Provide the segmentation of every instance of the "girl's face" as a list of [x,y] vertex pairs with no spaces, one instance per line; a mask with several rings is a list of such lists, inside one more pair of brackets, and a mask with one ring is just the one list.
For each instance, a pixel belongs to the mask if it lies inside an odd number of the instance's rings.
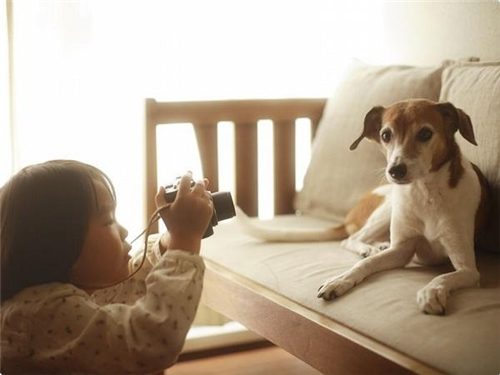
[[97,202],[97,212],[92,215],[90,220],[88,232],[85,239],[82,251],[72,270],[70,281],[74,284],[81,287],[91,294],[93,291],[92,286],[97,288],[124,280],[129,275],[128,262],[130,259],[129,252],[132,246],[125,241],[128,234],[127,230],[118,223],[115,218],[115,203],[109,191],[102,182],[94,180]]

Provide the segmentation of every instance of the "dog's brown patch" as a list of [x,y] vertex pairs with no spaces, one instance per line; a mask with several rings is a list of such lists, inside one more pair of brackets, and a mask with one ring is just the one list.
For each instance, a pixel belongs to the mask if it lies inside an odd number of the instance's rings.
[[447,138],[439,134],[436,138],[433,146],[431,151],[432,153],[431,169],[429,170],[432,172],[438,171],[443,165],[453,157],[452,153],[451,148],[447,139]]
[[345,225],[346,231],[351,235],[359,230],[364,226],[368,219],[372,214],[384,201],[385,197],[374,193],[369,193],[362,197],[352,209],[351,209],[346,218]]
[[473,168],[477,175],[481,186],[481,197],[479,205],[476,212],[475,219],[475,237],[481,234],[482,229],[486,227],[488,216],[489,207],[488,204],[489,193],[488,188],[488,183],[485,177],[480,170],[475,164],[471,163]]
[[441,151],[434,154],[431,170],[429,171],[434,172],[438,170],[444,166],[448,162],[450,162],[449,171],[450,174],[448,184],[451,189],[457,186],[460,179],[464,173],[464,169],[462,165],[462,159],[460,150],[453,138],[444,145]]
[[464,169],[462,165],[461,160],[462,160],[460,151],[458,146],[454,140],[450,149],[450,157],[451,161],[449,169],[450,173],[449,182],[449,187],[452,188],[457,187],[458,183],[464,172]]
[[380,106],[374,106],[366,115],[364,121],[364,126],[362,134],[351,144],[350,149],[351,151],[357,148],[359,144],[365,137],[374,141],[379,142],[379,135],[381,124],[381,116],[385,109]]

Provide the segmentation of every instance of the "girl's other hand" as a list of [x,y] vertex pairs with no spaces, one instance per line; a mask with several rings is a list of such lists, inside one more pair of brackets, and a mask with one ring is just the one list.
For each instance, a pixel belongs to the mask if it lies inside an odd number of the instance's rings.
[[[208,180],[197,181],[192,189],[190,185],[193,177],[190,171],[181,178],[179,185],[176,198],[169,208],[160,211],[160,216],[169,230],[169,236],[162,236],[161,245],[165,248],[186,250],[199,255],[201,240],[210,222],[213,212],[213,203],[209,193],[207,192]],[[160,207],[166,204],[164,188],[162,186],[156,196],[156,206]]]

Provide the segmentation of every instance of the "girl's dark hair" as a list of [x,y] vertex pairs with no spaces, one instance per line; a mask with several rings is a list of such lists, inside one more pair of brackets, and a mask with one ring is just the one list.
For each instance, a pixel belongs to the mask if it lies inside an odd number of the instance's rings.
[[1,301],[5,301],[26,287],[51,282],[68,282],[72,268],[81,253],[91,217],[98,210],[94,181],[100,181],[108,188],[114,200],[116,196],[112,183],[106,175],[97,168],[80,162],[68,160],[54,160],[24,168],[9,180],[0,190],[0,242],[1,264]]

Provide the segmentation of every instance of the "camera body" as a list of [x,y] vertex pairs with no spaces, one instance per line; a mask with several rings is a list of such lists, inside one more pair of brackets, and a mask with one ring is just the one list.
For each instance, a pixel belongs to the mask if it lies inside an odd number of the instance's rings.
[[[212,200],[214,209],[211,220],[202,238],[206,238],[214,234],[213,227],[218,225],[218,222],[224,220],[234,217],[236,214],[234,205],[231,194],[230,192],[217,192],[213,193],[209,192]],[[175,199],[177,195],[179,179],[175,179],[177,180],[172,184],[165,186],[165,198],[168,203],[172,203]],[[195,182],[191,180],[191,187],[194,187]]]

